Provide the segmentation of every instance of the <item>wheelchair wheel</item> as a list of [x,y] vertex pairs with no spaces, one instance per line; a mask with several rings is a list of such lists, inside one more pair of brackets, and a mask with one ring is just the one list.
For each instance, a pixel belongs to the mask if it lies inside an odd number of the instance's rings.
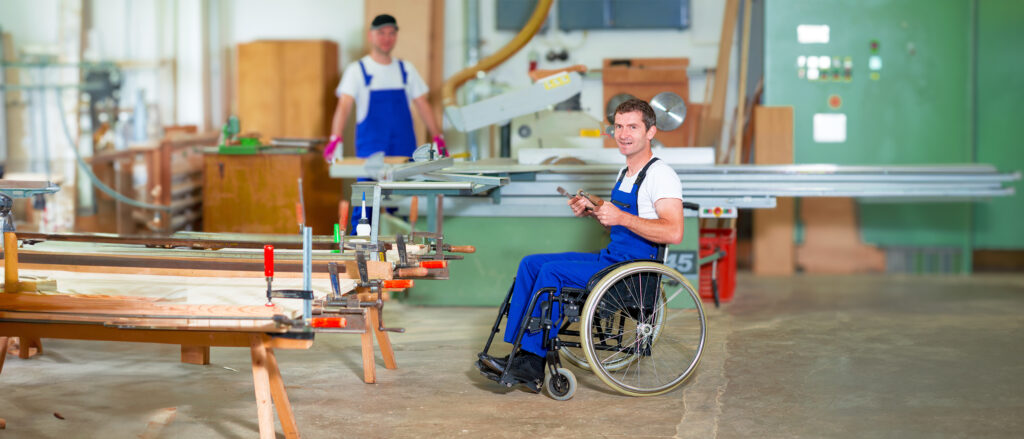
[[[634,396],[653,396],[671,391],[687,380],[697,368],[706,338],[706,322],[699,296],[690,283],[677,271],[659,263],[649,262],[636,262],[624,265],[610,272],[596,284],[589,294],[581,315],[581,334],[589,335],[580,339],[587,362],[600,379],[617,391]],[[612,318],[618,319],[613,326],[604,326],[599,323]]]
[[[570,347],[564,347],[559,350],[563,358],[571,364],[585,370],[590,370],[582,345],[580,348]],[[620,329],[627,319],[625,315],[621,311],[593,323],[594,329],[600,333],[607,331],[615,331],[616,324]],[[635,356],[629,356],[608,358],[604,366],[605,370],[614,371],[619,370],[628,365],[637,357]],[[573,322],[566,328],[571,331],[579,332],[582,325],[578,322]],[[661,324],[665,314],[658,314],[655,328],[661,328]],[[664,302],[666,298],[663,289],[658,296],[660,301]],[[656,338],[660,334],[654,334]],[[610,300],[609,297],[604,300]],[[603,306],[612,306],[609,304]]]
[[573,373],[567,369],[563,368],[557,368],[554,376],[547,374],[544,381],[544,388],[550,397],[556,400],[563,401],[573,398],[577,386],[577,382]]

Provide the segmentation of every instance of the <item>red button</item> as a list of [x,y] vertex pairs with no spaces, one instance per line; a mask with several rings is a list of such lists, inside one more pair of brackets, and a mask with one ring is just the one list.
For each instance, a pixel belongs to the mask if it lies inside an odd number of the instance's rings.
[[840,97],[837,95],[830,95],[828,101],[828,105],[833,109],[837,109],[841,106],[842,102]]

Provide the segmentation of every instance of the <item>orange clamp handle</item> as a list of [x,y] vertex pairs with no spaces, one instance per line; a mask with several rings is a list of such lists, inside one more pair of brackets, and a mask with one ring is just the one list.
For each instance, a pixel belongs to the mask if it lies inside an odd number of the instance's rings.
[[274,247],[271,245],[264,245],[264,271],[266,277],[273,277],[274,271]]
[[458,246],[452,245],[454,246],[449,246],[448,251],[456,253],[475,253],[475,246],[470,245]]
[[427,261],[421,261],[419,265],[423,268],[432,269],[440,269],[447,268],[447,260],[429,260]]
[[342,230],[347,229],[349,213],[350,213],[350,202],[347,200],[343,200],[339,202],[339,224]]
[[381,287],[387,289],[399,289],[412,288],[414,285],[414,281],[410,279],[396,279],[392,280],[385,280],[381,281]]
[[347,319],[343,317],[321,317],[317,318],[312,318],[310,326],[314,328],[345,328],[347,325]]

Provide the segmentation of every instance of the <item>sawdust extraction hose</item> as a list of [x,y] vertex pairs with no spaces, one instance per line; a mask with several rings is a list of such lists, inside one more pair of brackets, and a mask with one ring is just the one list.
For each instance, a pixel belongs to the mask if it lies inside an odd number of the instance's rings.
[[442,87],[442,103],[444,107],[457,106],[455,94],[458,87],[476,76],[478,72],[484,72],[489,71],[509,58],[517,52],[537,33],[547,16],[554,0],[539,0],[532,14],[527,22],[517,35],[507,44],[499,50],[473,66],[459,71],[447,80]]

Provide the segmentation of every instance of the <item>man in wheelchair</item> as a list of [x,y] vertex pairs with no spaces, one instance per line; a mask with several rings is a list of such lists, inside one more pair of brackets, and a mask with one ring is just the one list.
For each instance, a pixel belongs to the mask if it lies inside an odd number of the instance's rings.
[[[603,269],[620,262],[638,259],[657,259],[661,245],[681,243],[683,236],[684,217],[680,179],[670,166],[654,157],[650,143],[657,131],[654,111],[647,102],[633,98],[618,106],[615,112],[614,137],[620,153],[625,156],[627,167],[620,171],[610,201],[596,205],[585,197],[575,196],[567,202],[576,217],[592,216],[610,231],[610,243],[597,254],[575,252],[528,255],[521,260],[507,303],[507,318],[504,341],[512,345],[512,355],[499,358],[486,354],[490,346],[490,341],[475,366],[485,375],[506,385],[523,384],[537,392],[544,378],[546,359],[549,355],[549,340],[556,336],[557,331],[541,331],[534,324],[520,330],[530,319],[526,316],[541,317],[542,305],[551,307],[551,321],[559,321],[561,314],[559,303],[547,304],[537,300],[531,311],[527,309],[535,292],[543,288],[552,289],[556,297],[565,288],[584,289],[590,278]],[[551,362],[557,362],[557,352],[553,352]]]

